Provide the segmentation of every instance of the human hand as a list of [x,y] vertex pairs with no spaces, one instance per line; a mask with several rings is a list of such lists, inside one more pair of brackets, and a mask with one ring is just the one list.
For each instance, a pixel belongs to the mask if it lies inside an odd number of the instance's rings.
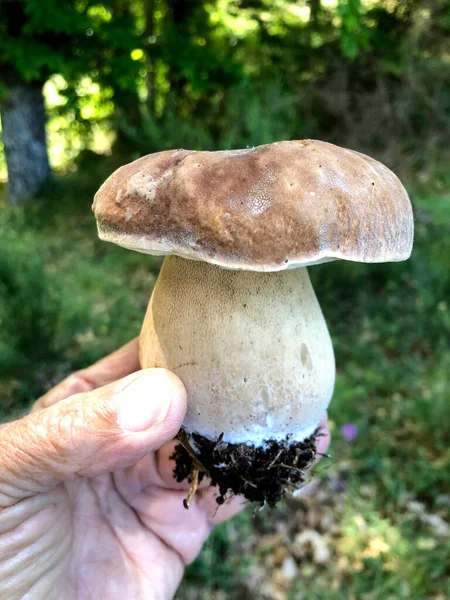
[[185,388],[175,375],[162,369],[149,369],[135,373],[139,368],[137,339],[115,353],[87,369],[69,377],[37,402],[32,413],[25,418],[0,426],[0,598],[6,600],[24,598],[70,600],[74,598],[166,599],[173,596],[181,579],[185,565],[196,557],[213,524],[223,521],[241,509],[242,502],[235,498],[218,510],[212,488],[205,483],[187,513],[183,505],[187,485],[177,484],[172,477],[173,465],[169,459],[174,443],[163,445],[174,438],[180,427],[186,410]]
[[[31,414],[17,421],[0,426],[0,600],[30,599],[87,600],[91,598],[150,599],[172,599],[181,579],[185,565],[196,558],[212,526],[229,518],[244,507],[242,499],[232,498],[217,510],[214,489],[203,482],[187,513],[182,504],[189,484],[177,484],[173,478],[170,457],[174,444],[170,442],[179,430],[186,410],[185,388],[175,375],[163,369],[139,370],[137,339],[94,365],[67,378],[36,403]],[[319,437],[318,452],[325,452],[328,439]]]

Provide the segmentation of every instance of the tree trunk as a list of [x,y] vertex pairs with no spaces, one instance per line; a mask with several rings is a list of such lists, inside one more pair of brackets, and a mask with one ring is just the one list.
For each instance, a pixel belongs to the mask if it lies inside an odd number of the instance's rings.
[[49,163],[45,127],[46,120],[42,85],[36,84],[17,84],[9,87],[7,96],[1,107],[2,133],[9,180],[8,189],[10,202],[14,204],[20,204],[36,196],[43,184],[51,175],[51,169]]

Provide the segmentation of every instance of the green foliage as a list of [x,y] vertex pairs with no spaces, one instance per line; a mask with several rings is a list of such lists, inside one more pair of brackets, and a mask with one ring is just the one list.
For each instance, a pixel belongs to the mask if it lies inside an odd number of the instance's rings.
[[33,389],[37,375],[34,365],[50,360],[55,360],[58,356],[61,345],[70,341],[59,333],[59,317],[61,313],[61,299],[58,288],[52,280],[46,275],[42,261],[38,254],[27,251],[27,243],[16,234],[12,234],[8,224],[1,222],[0,233],[3,243],[0,249],[0,329],[2,333],[0,339],[0,371],[2,378],[13,379],[13,385],[19,393],[18,401],[29,388]]
[[[216,129],[219,133],[216,140],[216,147],[222,149],[252,146],[274,142],[282,139],[307,137],[304,131],[312,132],[314,128],[313,122],[307,124],[298,118],[296,107],[296,98],[292,92],[285,89],[281,82],[275,79],[263,85],[254,84],[248,80],[242,81],[240,85],[231,89],[223,102],[223,110],[220,121],[216,125]],[[246,110],[241,109],[245,104]],[[215,124],[211,123],[211,130]]]
[[[105,175],[104,167],[97,166],[97,178],[74,178],[69,176],[47,191],[46,202],[27,207],[23,212],[9,207],[0,214],[0,235],[2,239],[0,254],[0,394],[2,406],[0,416],[27,405],[69,372],[93,361],[116,348],[138,334],[158,264],[154,259],[125,251],[99,241],[90,209],[94,192]],[[123,284],[131,270],[135,275],[128,286]],[[91,160],[91,169],[95,170],[96,166]]]
[[[127,99],[131,95],[136,102],[136,87],[139,76],[139,65],[130,55],[139,42],[138,25],[134,16],[130,12],[128,4],[115,0],[99,3],[89,0],[1,0],[0,9],[0,97],[6,97],[9,86],[25,83],[37,82],[43,84],[55,74],[66,83],[58,90],[63,100],[52,111],[55,118],[66,115],[68,135],[72,131],[83,140],[90,139],[94,122],[89,116],[95,111],[86,111],[85,90],[86,79],[100,87],[98,95],[101,102],[115,93]],[[105,118],[101,110],[96,110],[96,119],[100,121]]]
[[[252,145],[275,139],[314,136],[374,154],[404,176],[414,177],[414,184],[437,177],[430,166],[444,162],[450,128],[450,68],[445,54],[450,22],[445,2],[438,1],[428,6],[422,0],[388,3],[382,0],[367,4],[357,0],[342,0],[335,5],[314,0],[303,6],[289,0],[151,0],[68,1],[4,0],[0,4],[0,65],[2,85],[23,80],[58,81],[60,101],[49,104],[50,130],[65,131],[72,142],[66,145],[68,156],[55,162],[69,168],[74,155],[99,134],[111,140],[116,132],[116,149],[134,155],[157,149],[182,146],[217,148]],[[61,146],[60,134],[50,137],[52,147]]]
[[[143,109],[139,124],[133,127],[125,120],[120,120],[119,125],[123,135],[127,137],[129,144],[136,152],[136,157],[143,154],[179,147],[209,150],[251,146],[268,143],[291,137],[305,137],[312,136],[315,130],[313,122],[307,123],[297,118],[296,107],[296,98],[285,90],[280,82],[274,81],[264,86],[254,84],[247,78],[216,100],[215,105],[208,114],[184,117],[180,112],[175,99],[169,96],[163,115],[158,118]],[[247,110],[241,111],[244,104]]]
[[[106,80],[112,68],[119,72],[114,74],[115,84],[121,87],[134,86],[135,73],[129,52],[134,46],[136,35],[136,25],[128,14],[118,8],[118,2],[104,2],[99,6],[96,2],[84,1],[59,2],[55,0],[3,0],[0,6],[0,63],[2,67],[2,77],[8,82],[19,80],[44,82],[52,73],[59,73],[71,80],[77,79],[81,74],[91,74],[96,72]],[[108,65],[104,64],[104,59],[108,59]]]
[[360,51],[368,48],[368,35],[367,31],[362,23],[362,17],[361,12],[362,8],[360,0],[342,0],[338,3],[337,10],[337,15],[341,20],[341,27],[340,36],[341,50],[344,57],[351,59],[355,59]]

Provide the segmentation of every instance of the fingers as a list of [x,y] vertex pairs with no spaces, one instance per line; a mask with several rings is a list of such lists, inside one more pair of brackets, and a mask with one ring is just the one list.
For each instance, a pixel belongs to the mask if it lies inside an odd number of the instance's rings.
[[81,476],[88,477],[124,468],[139,461],[146,454],[160,447],[175,436],[181,426],[186,410],[186,394],[183,384],[174,374],[162,369],[147,369],[104,387],[85,393],[78,394],[40,411],[35,412],[22,419],[0,427],[0,506],[8,506],[25,497],[51,489],[60,482]]
[[203,544],[210,532],[212,526],[228,519],[247,506],[241,498],[235,497],[218,507],[216,500],[217,490],[210,487],[198,492],[188,510],[184,509],[183,502],[186,492],[182,490],[169,490],[153,485],[130,499],[126,498],[129,503],[137,512],[142,523],[167,545],[178,553],[185,564],[192,562],[200,551]]
[[126,376],[140,369],[139,354],[139,350],[138,346],[139,342],[138,338],[135,338],[121,348],[110,355],[100,360],[93,365],[84,370],[86,377],[98,387],[103,386]]
[[321,456],[325,455],[329,447],[331,438],[329,429],[327,423],[327,413],[325,413],[320,421],[319,426],[321,428],[320,435],[317,439],[316,448],[316,452],[320,461]]
[[[322,418],[318,426],[320,429],[320,434],[317,438],[316,445],[316,457],[315,462],[312,467],[313,470],[315,466],[319,461],[322,457],[326,455],[331,439],[331,435],[328,427],[327,420],[327,413],[325,413]],[[293,496],[296,497],[309,494],[311,490],[310,482],[309,482],[302,486],[304,487],[299,488],[293,492]],[[314,478],[314,475],[311,477]]]
[[72,374],[57,385],[38,400],[33,407],[33,411],[48,407],[58,402],[75,394],[88,392],[122,378],[140,369],[138,350],[138,338],[136,338],[124,346],[110,355],[100,360],[91,366]]

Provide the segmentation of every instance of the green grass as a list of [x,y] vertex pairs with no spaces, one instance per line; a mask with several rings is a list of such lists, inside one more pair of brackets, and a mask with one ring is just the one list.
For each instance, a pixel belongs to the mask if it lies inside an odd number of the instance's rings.
[[[315,478],[326,485],[337,478],[346,488],[336,494],[333,533],[317,527],[327,539],[332,557],[325,566],[316,566],[311,558],[297,559],[298,577],[283,593],[285,598],[329,599],[450,598],[449,538],[441,534],[430,514],[450,521],[449,380],[450,362],[450,197],[423,194],[413,198],[416,216],[416,237],[413,255],[408,262],[388,265],[326,264],[309,270],[334,341],[338,371],[336,391],[329,413],[333,432],[332,459],[321,463]],[[159,264],[156,258],[133,253],[98,241],[90,206],[94,191],[109,167],[100,165],[96,177],[68,176],[35,205],[21,209],[3,208],[0,212],[0,418],[5,418],[22,409],[53,383],[71,371],[88,364],[138,334]],[[189,568],[179,598],[214,599],[264,598],[262,591],[247,586],[250,571],[276,551],[260,542],[293,517],[288,506],[282,507],[254,518],[250,509],[234,523],[217,528],[197,562]],[[343,441],[339,428],[350,421],[358,426],[358,438],[350,443]],[[276,568],[266,567],[268,579]],[[421,502],[421,515],[413,509]]]
[[73,370],[86,365],[123,344],[138,333],[159,266],[157,259],[124,250],[118,247],[100,242],[97,238],[95,222],[90,209],[97,182],[67,178],[48,191],[48,196],[25,208],[3,208],[0,213],[0,334],[0,418],[13,409],[21,409],[46,390],[49,385]]

